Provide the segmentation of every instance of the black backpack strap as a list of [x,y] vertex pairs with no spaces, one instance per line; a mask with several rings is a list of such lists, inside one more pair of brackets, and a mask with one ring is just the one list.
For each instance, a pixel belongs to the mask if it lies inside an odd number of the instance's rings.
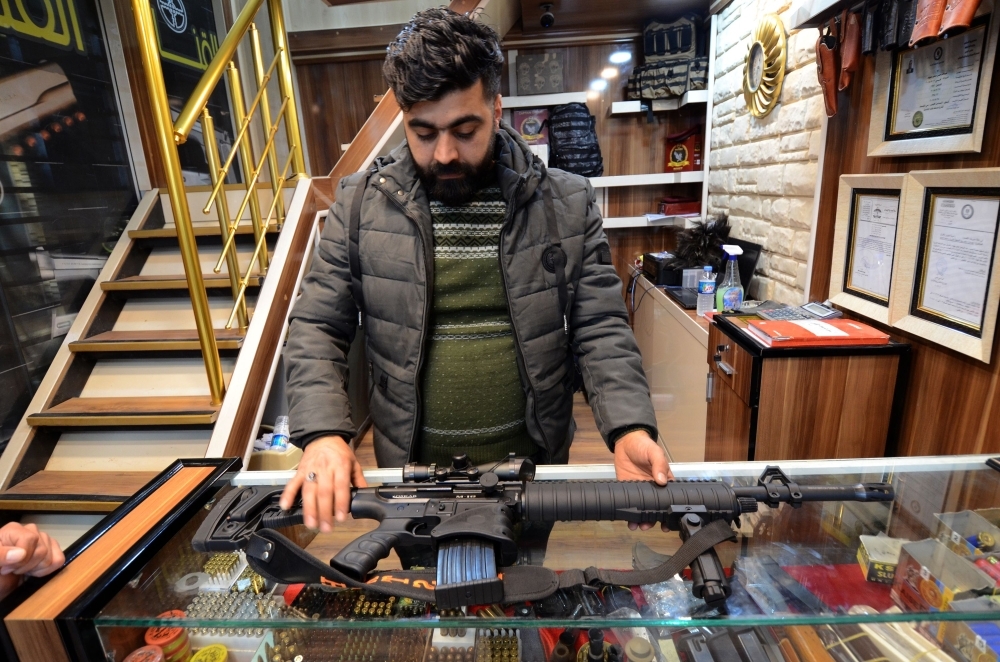
[[361,273],[359,251],[359,243],[361,208],[364,194],[367,188],[370,177],[375,171],[374,167],[367,172],[362,184],[356,187],[352,199],[349,223],[349,263],[351,275],[351,293],[359,313],[359,325],[364,309],[363,291],[361,285]]
[[551,183],[547,171],[541,187],[545,208],[545,214],[550,245],[543,255],[543,265],[546,269],[555,275],[557,283],[559,307],[563,323],[564,333],[568,338],[569,332],[569,305],[568,288],[565,271],[568,261],[567,255],[561,245],[561,237],[559,232],[552,199]]

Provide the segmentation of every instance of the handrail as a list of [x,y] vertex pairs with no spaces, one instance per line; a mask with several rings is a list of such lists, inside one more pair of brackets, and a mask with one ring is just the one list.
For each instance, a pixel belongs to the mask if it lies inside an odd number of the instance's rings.
[[[241,123],[229,155],[221,168],[224,180],[238,152],[238,148],[241,144],[251,124],[253,114],[264,95],[267,84],[280,58],[280,51],[275,55],[269,68],[258,85],[259,89],[244,118]],[[207,214],[225,181],[215,184],[202,211]],[[229,67],[233,66],[230,61]]]
[[146,0],[130,0],[139,36],[139,51],[145,72],[156,137],[164,163],[167,184],[180,250],[208,380],[212,404],[221,404],[225,391],[223,373],[205,288],[184,185],[179,154],[173,139],[173,128],[170,111],[155,33],[155,25],[150,3]]
[[[248,266],[246,275],[240,282],[240,286],[236,304],[230,314],[225,329],[231,329],[234,319],[238,312],[240,302],[244,301],[245,292],[248,286],[254,266],[261,253],[262,249],[266,252],[264,246],[266,242],[266,234],[260,237],[256,244]],[[278,181],[279,188],[283,185],[286,180],[287,171],[292,162],[296,149],[290,150],[280,177]],[[265,222],[269,223],[276,207],[279,196],[275,196],[273,200]]]
[[185,143],[190,133],[221,78],[228,64],[234,57],[240,41],[248,30],[257,12],[263,4],[263,0],[249,0],[237,17],[232,27],[220,46],[173,125],[173,137],[177,144]]
[[[154,118],[155,132],[162,156],[170,202],[213,404],[220,404],[225,394],[225,384],[186,193],[177,145],[185,142],[199,118],[212,184],[211,193],[202,212],[208,214],[214,203],[224,245],[214,270],[217,274],[226,263],[234,301],[226,330],[237,320],[242,331],[247,329],[250,315],[245,298],[256,264],[262,278],[268,270],[267,229],[276,213],[280,228],[284,211],[283,188],[288,180],[306,175],[291,73],[290,62],[280,0],[267,0],[275,55],[268,69],[264,70],[260,37],[253,20],[266,0],[248,0],[175,121],[172,120],[165,87],[154,20],[148,0],[131,0]],[[207,107],[208,99],[227,73],[236,138],[223,165],[213,120]],[[258,89],[248,110],[239,73],[234,60],[241,39],[249,33],[254,76]],[[235,239],[242,217],[249,205],[255,248],[245,274],[241,274]],[[234,219],[230,214],[225,182],[238,154],[241,163],[246,191]],[[257,185],[267,160],[269,164],[273,197],[266,218],[262,217]],[[267,140],[259,159],[255,153],[250,125],[258,108]],[[267,96],[267,84],[276,76],[282,102],[272,125]],[[283,121],[287,138],[288,157],[279,177],[275,137]],[[294,175],[288,176],[290,166]]]
[[[249,201],[256,198],[256,191],[255,187],[261,171],[268,151],[272,148],[275,137],[282,118],[286,116],[289,99],[285,98],[282,104],[278,118],[270,128],[267,141],[264,148],[264,154],[256,166],[247,185],[247,192],[233,220],[219,259],[214,269],[214,273],[219,273],[226,253],[230,250],[243,214]],[[297,146],[289,149],[290,156],[297,151]],[[280,192],[275,194],[275,198],[279,197]],[[265,230],[267,223],[263,223]]]

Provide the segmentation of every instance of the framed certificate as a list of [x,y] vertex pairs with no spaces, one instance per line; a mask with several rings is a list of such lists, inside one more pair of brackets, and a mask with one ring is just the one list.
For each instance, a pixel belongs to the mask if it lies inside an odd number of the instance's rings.
[[1000,188],[983,189],[927,188],[925,194],[917,261],[916,283],[912,294],[911,313],[981,338],[992,265],[995,258],[998,219],[1000,219]]
[[998,22],[985,8],[988,3],[983,3],[970,29],[963,33],[919,47],[878,54],[874,79],[873,102],[869,132],[868,156],[906,155],[981,151],[982,142],[996,47]]
[[989,363],[1000,302],[1000,261],[996,260],[1000,233],[1000,168],[964,170],[916,171],[909,174],[905,185],[894,281],[899,291],[892,298],[890,322],[894,326]]
[[890,299],[893,295],[893,266],[896,254],[897,229],[906,174],[886,174],[882,175],[845,175],[840,178],[830,289],[831,302],[878,322],[889,324]]

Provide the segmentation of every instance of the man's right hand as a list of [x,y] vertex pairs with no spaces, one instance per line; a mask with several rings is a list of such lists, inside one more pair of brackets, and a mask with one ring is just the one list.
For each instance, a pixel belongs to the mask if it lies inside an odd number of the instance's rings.
[[[280,508],[290,510],[301,488],[304,525],[327,533],[332,530],[334,517],[339,522],[345,521],[350,507],[350,486],[367,487],[362,470],[350,445],[341,436],[328,436],[315,439],[306,446],[296,474],[286,486],[280,500]],[[314,480],[308,480],[310,474],[314,475]]]

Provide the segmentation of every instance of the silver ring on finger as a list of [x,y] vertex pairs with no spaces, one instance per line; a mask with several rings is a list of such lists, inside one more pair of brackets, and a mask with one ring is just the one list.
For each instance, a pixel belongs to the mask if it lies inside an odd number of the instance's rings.
[[306,480],[310,482],[315,482],[317,477],[315,472],[309,472],[306,477]]

